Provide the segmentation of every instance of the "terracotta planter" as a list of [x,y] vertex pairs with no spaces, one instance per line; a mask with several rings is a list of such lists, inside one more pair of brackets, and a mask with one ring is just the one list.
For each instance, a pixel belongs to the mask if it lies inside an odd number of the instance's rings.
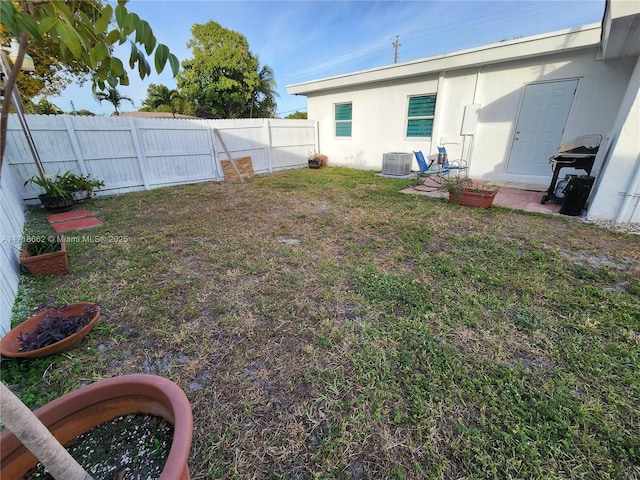
[[[19,350],[21,344],[17,337],[22,333],[33,333],[47,314],[52,312],[52,310],[45,311],[31,317],[14,328],[5,335],[0,341],[0,354],[7,357],[28,358],[34,358],[56,354],[70,349],[80,344],[85,337],[99,319],[100,315],[100,307],[95,305],[96,311],[95,315],[89,323],[79,331],[51,345],[35,350],[23,352]],[[70,304],[65,307],[62,314],[65,316],[74,316],[82,314],[85,308],[95,304],[88,302],[77,302],[79,303]]]
[[308,159],[308,162],[309,168],[316,169],[327,166],[328,157],[325,155],[317,154]]
[[[71,392],[34,411],[34,413],[63,445],[96,426],[122,415],[138,413],[160,416],[174,426],[174,436],[164,469],[158,479],[163,480],[186,480],[190,478],[187,464],[192,440],[193,421],[191,407],[185,394],[176,384],[165,378],[153,375],[134,374],[116,377],[100,381]],[[4,431],[0,436],[0,477],[8,479],[23,478],[24,474],[36,465],[37,460],[19,441],[10,431]]]
[[316,158],[311,158],[313,159],[309,159],[308,162],[309,168],[314,169],[319,169],[321,166],[321,162],[320,160]]
[[62,237],[60,251],[33,256],[29,255],[26,245],[23,249],[20,259],[20,263],[24,265],[32,275],[40,276],[53,275],[59,275],[68,273],[68,260],[66,248],[66,243],[64,237]]
[[449,199],[450,203],[466,206],[477,207],[486,209],[490,208],[497,192],[492,190],[478,191],[473,191],[465,188],[460,196],[456,196],[453,192],[449,192]]
[[75,203],[74,198],[72,194],[68,194],[61,197],[53,197],[46,194],[40,194],[39,198],[43,206],[48,210],[52,212],[65,212],[71,210]]

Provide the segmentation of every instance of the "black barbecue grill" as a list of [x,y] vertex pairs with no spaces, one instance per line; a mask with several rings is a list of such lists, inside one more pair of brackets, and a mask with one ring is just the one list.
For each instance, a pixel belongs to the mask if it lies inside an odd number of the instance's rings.
[[552,179],[548,190],[541,200],[542,205],[550,201],[562,202],[562,198],[555,194],[557,182],[561,168],[570,168],[584,170],[588,176],[590,174],[603,136],[596,134],[592,134],[575,138],[571,141],[559,147],[557,153],[550,158],[548,162],[552,164],[553,174]]

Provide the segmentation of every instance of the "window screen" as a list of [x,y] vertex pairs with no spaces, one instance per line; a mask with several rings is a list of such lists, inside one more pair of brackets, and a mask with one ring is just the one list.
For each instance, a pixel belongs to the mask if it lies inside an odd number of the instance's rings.
[[341,104],[335,104],[335,131],[336,137],[351,137],[352,133],[352,103],[345,103]]
[[427,96],[420,96],[410,97],[408,108],[406,137],[432,137],[433,121],[435,110],[436,95],[429,95]]

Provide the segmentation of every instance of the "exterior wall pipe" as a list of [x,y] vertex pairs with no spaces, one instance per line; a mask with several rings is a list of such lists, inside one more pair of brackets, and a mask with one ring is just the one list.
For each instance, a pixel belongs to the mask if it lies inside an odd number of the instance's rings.
[[[444,100],[445,92],[445,72],[441,71],[438,76],[436,96],[435,112],[436,112],[433,120],[432,135],[431,137],[430,154],[438,153],[436,149],[435,151],[434,146],[444,144],[440,130],[441,120],[445,114]],[[438,143],[434,139],[439,139]]]
[[[474,104],[479,104],[478,99],[478,93],[482,72],[482,66],[477,67],[476,75],[473,95],[472,102]],[[475,133],[471,136],[468,148],[468,150],[466,153],[467,158],[465,159],[464,154],[462,157],[467,163],[467,167],[470,171],[473,153],[473,149],[475,142]],[[466,140],[466,136],[463,138]]]

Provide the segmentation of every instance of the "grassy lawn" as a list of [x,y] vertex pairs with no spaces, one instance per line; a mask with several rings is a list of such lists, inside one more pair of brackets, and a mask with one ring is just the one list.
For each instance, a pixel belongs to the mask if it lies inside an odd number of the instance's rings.
[[[331,168],[289,171],[254,178],[245,184],[201,184],[92,200],[85,205],[106,223],[101,228],[71,233],[66,237],[106,236],[102,242],[69,242],[69,275],[39,279],[25,275],[16,308],[16,322],[42,301],[99,301],[108,313],[78,348],[62,355],[36,360],[2,359],[1,377],[32,409],[86,382],[128,373],[154,373],[170,378],[182,387],[192,403],[195,427],[190,466],[192,479],[332,479],[496,479],[636,479],[640,474],[640,237],[605,230],[572,217],[535,215],[494,207],[488,211],[450,205],[444,201],[399,193],[408,181],[379,178],[372,172]],[[42,211],[31,212],[30,228],[48,233]]]

